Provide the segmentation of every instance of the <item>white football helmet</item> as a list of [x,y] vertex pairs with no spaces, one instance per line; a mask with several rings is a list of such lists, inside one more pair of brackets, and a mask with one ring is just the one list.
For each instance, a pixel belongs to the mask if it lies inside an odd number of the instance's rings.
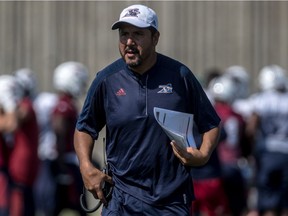
[[65,62],[56,67],[54,71],[53,83],[56,90],[64,92],[69,94],[76,98],[82,95],[85,91],[88,80],[88,71],[84,65],[78,62],[68,61],[70,62]]
[[244,98],[248,97],[250,91],[249,88],[250,77],[248,72],[247,71],[244,67],[238,65],[234,65],[229,67],[225,70],[224,74],[232,78],[232,80],[237,87],[236,86],[237,90],[235,97],[236,98]]
[[270,65],[263,67],[260,71],[260,72],[258,76],[258,83],[260,90],[265,91],[265,90],[286,88],[287,83],[287,79],[286,72],[284,69],[277,65]]
[[0,105],[5,112],[13,112],[16,108],[23,95],[23,91],[16,79],[13,75],[8,75],[4,74],[6,75],[0,75]]
[[16,79],[19,83],[22,88],[23,88],[24,94],[25,94],[30,97],[33,98],[36,96],[37,92],[37,81],[35,73],[29,68],[22,68],[18,70],[17,70],[14,72]]
[[216,102],[217,100],[229,103],[232,103],[234,100],[235,99],[236,87],[232,79],[227,76],[222,75],[211,80],[208,86],[208,90],[212,96],[212,97]]

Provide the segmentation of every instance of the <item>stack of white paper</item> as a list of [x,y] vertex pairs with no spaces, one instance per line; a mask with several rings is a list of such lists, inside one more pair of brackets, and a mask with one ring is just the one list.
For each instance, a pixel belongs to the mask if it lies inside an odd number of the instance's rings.
[[191,147],[196,148],[196,144],[193,135],[193,114],[185,113],[166,109],[155,107],[154,108],[154,115],[157,121],[167,135],[171,140],[174,140],[179,147],[186,149],[186,147]]

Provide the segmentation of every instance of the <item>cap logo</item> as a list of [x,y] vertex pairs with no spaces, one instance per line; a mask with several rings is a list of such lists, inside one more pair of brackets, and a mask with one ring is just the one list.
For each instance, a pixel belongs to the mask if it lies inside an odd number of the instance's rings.
[[152,27],[156,29],[158,32],[158,19],[156,13],[151,9],[146,6],[142,5],[133,5],[126,8],[125,8],[120,14],[119,20],[115,22],[112,26],[112,30],[119,29],[123,23],[127,23],[140,28],[145,28]]
[[138,8],[134,8],[136,9],[132,9],[128,10],[128,12],[122,17],[138,17],[138,14],[140,14],[140,12]]

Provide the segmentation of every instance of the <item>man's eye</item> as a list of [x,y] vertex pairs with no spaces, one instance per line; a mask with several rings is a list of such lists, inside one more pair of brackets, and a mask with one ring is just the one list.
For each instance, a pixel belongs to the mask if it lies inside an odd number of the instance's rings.
[[122,32],[121,31],[120,36],[126,36],[128,34],[124,32]]
[[136,32],[135,35],[140,36],[144,35],[143,32]]

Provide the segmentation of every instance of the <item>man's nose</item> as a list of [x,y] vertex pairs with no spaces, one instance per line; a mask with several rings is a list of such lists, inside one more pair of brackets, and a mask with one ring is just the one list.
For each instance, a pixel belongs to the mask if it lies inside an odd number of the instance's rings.
[[132,45],[135,44],[135,43],[132,37],[128,37],[127,40],[126,44],[128,45]]

